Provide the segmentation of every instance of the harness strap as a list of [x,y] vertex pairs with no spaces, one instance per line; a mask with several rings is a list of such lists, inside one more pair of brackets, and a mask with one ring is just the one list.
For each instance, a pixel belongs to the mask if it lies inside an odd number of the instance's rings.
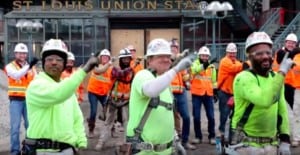
[[138,150],[146,150],[150,151],[155,150],[153,151],[159,152],[169,148],[173,145],[173,141],[167,142],[169,143],[161,144],[153,144],[148,142],[144,142],[143,140],[136,141],[134,137],[126,137],[127,141],[131,143],[133,148],[133,149]]
[[28,145],[35,146],[36,149],[50,149],[59,150],[61,151],[66,149],[71,148],[74,150],[75,150],[73,146],[69,144],[63,142],[53,141],[49,139],[30,139],[26,138],[24,141],[24,143]]
[[[138,125],[134,130],[135,134],[134,136],[137,140],[139,138],[142,132],[144,126],[153,108],[157,108],[158,105],[165,106],[169,110],[168,108],[173,109],[173,105],[172,104],[160,101],[159,97],[155,97],[157,98],[151,98],[146,110],[144,113],[144,114],[141,119]],[[171,105],[171,108],[167,106],[169,105],[167,104]]]
[[265,137],[254,137],[246,136],[245,138],[244,136],[243,142],[253,142],[258,144],[262,144],[269,143],[277,142],[277,138],[275,137],[271,138]]

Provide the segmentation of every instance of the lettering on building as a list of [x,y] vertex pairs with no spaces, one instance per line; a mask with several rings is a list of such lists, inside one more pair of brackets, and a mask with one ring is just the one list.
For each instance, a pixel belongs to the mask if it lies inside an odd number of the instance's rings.
[[[62,2],[57,0],[52,0],[51,4],[47,4],[45,0],[41,0],[41,11],[58,11],[62,10],[77,11],[105,10],[126,11],[132,11],[163,10],[197,10],[199,5],[192,0],[167,0],[163,1],[153,0],[138,0],[134,1],[124,0],[102,0],[94,1],[90,0],[84,1],[71,0]],[[32,6],[36,6],[32,0],[15,0],[11,3],[13,3],[13,10],[19,11],[23,10],[30,11]],[[93,4],[96,3],[98,4]]]

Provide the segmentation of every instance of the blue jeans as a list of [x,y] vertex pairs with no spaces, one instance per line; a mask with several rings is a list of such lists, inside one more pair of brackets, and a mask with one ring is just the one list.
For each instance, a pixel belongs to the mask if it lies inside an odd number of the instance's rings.
[[220,118],[220,122],[219,131],[221,131],[223,133],[225,132],[225,128],[226,122],[228,118],[228,117],[230,114],[231,110],[227,104],[227,102],[232,95],[224,92],[221,90],[218,91],[219,103]]
[[23,100],[10,100],[10,104],[9,108],[10,114],[10,144],[11,142],[10,150],[11,154],[14,155],[20,153],[20,138],[19,140],[20,130],[21,118],[23,115],[24,122],[24,126],[26,130],[28,127],[28,125],[27,112],[25,99]]
[[204,96],[192,95],[193,112],[194,130],[196,139],[197,138],[202,139],[201,124],[201,104],[203,103],[208,121],[208,134],[209,132],[208,138],[210,139],[215,137],[215,124],[214,113],[213,96],[209,96],[205,95]]
[[106,103],[107,97],[107,95],[105,95],[101,96],[90,92],[88,92],[88,97],[90,105],[90,115],[89,120],[94,121],[96,120],[97,110],[98,106],[98,102],[99,100],[102,105],[104,107]]
[[176,109],[179,113],[182,118],[183,122],[182,127],[182,143],[186,143],[188,142],[190,127],[190,119],[188,105],[188,103],[186,91],[185,89],[184,92],[180,94],[177,94],[173,93],[174,97],[176,101],[175,103]]

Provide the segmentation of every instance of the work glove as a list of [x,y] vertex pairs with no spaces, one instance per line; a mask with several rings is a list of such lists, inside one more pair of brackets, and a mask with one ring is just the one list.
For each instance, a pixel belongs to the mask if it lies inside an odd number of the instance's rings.
[[178,64],[175,64],[177,65],[172,68],[177,72],[177,73],[183,70],[188,69],[191,65],[193,61],[192,60],[190,57],[186,57],[184,58],[181,60],[180,60]]
[[94,67],[98,66],[99,62],[99,59],[95,56],[91,56],[84,66],[83,65],[83,70],[87,73],[91,71]]
[[285,142],[281,142],[279,146],[279,151],[278,149],[279,155],[291,155],[290,146],[290,144]]
[[36,65],[39,60],[38,58],[34,57],[33,58],[30,62],[29,65],[30,70],[34,65]]
[[279,71],[283,72],[285,74],[288,72],[291,67],[295,64],[290,57],[289,59],[288,57],[289,53],[287,52],[286,52],[282,61],[280,64]]

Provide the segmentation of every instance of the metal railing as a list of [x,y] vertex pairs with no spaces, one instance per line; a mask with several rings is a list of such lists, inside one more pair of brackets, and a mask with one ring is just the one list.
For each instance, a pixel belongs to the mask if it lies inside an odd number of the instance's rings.
[[263,17],[262,15],[261,20],[266,20],[267,18],[267,21],[260,27],[259,31],[265,31],[267,34],[271,35],[277,30],[275,29],[273,33],[267,32],[271,30],[269,29],[274,29],[274,27],[275,25],[275,28],[279,28],[279,23],[280,13],[279,15],[280,8],[274,8],[267,12],[263,13]]
[[[217,61],[220,61],[226,54],[226,47],[228,43],[218,43],[220,44],[216,44],[216,52],[215,50],[216,54],[215,55],[217,59]],[[243,42],[234,43],[237,45],[237,57],[239,60],[244,61],[246,60],[245,47],[245,43]],[[212,44],[206,44],[206,45],[211,51],[212,54],[215,51],[212,51]]]
[[[273,42],[273,49],[278,49],[282,47],[284,43],[285,38],[288,34],[294,32],[292,33],[300,32],[296,29],[299,29],[300,19],[300,13],[298,13],[286,28]],[[297,36],[300,34],[296,34]]]

